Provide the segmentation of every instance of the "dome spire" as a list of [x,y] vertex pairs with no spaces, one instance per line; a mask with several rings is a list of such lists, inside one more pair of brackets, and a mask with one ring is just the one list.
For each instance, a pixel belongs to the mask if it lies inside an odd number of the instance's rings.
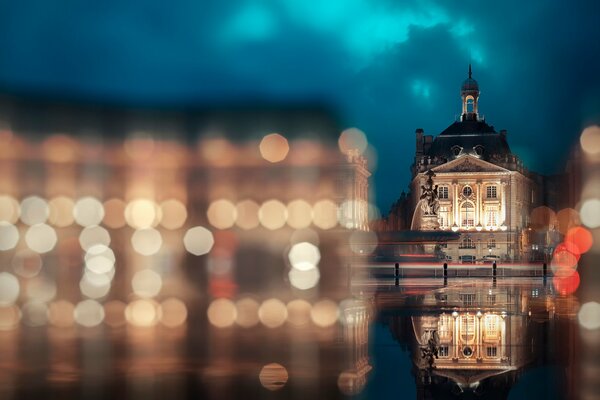
[[462,109],[462,114],[461,121],[471,120],[475,120],[475,121],[479,119],[478,112],[479,86],[476,80],[472,79],[472,66],[469,62],[468,77],[463,83],[461,87]]

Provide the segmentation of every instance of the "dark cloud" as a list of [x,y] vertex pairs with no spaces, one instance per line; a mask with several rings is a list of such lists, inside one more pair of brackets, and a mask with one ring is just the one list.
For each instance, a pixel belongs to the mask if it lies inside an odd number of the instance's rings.
[[356,0],[305,2],[291,0],[211,2],[183,0],[166,5],[162,0],[94,2],[65,1],[60,3],[36,0],[27,2],[0,2],[0,86],[13,91],[24,90],[102,100],[135,103],[176,104],[254,101],[258,100],[276,102],[313,101],[330,104],[343,118],[346,125],[362,127],[379,154],[375,177],[377,204],[385,210],[407,184],[414,147],[414,131],[418,126],[435,135],[452,122],[459,111],[458,91],[470,60],[474,65],[474,75],[482,87],[481,110],[491,124],[509,130],[510,144],[532,168],[549,173],[563,165],[566,146],[573,142],[584,124],[598,120],[600,84],[600,2],[589,0],[568,3],[556,0],[487,2]]

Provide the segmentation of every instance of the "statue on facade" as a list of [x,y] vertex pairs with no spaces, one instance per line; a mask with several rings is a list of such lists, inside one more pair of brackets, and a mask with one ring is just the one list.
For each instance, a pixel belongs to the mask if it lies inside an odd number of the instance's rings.
[[419,199],[426,200],[421,202],[421,206],[424,216],[436,216],[439,209],[438,190],[438,185],[434,185],[433,178],[436,174],[432,171],[430,169],[427,173],[428,178],[425,185],[421,185],[422,193]]

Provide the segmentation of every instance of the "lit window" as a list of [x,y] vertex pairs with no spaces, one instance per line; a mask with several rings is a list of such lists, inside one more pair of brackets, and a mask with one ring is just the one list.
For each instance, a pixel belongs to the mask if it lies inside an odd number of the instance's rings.
[[473,204],[469,202],[466,202],[462,204],[460,212],[461,218],[460,218],[462,226],[463,227],[473,227],[474,225],[475,210]]
[[449,191],[447,186],[442,186],[438,188],[438,195],[439,199],[448,199],[449,197]]
[[488,239],[488,247],[489,249],[496,248],[496,242],[495,238],[492,237]]
[[489,314],[484,316],[484,335],[486,340],[495,340],[499,338],[499,326],[498,324],[499,320],[499,316],[494,314]]
[[440,227],[444,228],[449,226],[449,211],[448,207],[444,206],[440,207],[438,212],[439,220]]
[[467,98],[467,112],[469,113],[473,113],[474,111],[474,98],[470,96],[468,97]]
[[459,248],[462,249],[475,249],[475,246],[473,241],[470,236],[466,236],[460,243]]
[[497,226],[498,222],[498,207],[496,206],[492,206],[488,205],[485,210],[486,210],[485,214],[486,220],[486,226],[495,227]]
[[440,346],[438,350],[438,356],[441,357],[448,357],[449,355],[449,347],[447,346]]
[[492,186],[487,186],[487,198],[497,198],[497,186],[491,185]]

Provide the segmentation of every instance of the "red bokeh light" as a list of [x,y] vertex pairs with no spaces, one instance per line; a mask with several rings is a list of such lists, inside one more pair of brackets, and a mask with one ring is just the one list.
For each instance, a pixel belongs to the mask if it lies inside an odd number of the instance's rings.
[[566,276],[553,276],[553,284],[555,289],[559,295],[563,296],[567,296],[574,293],[578,289],[580,282],[580,277],[578,271],[573,271],[572,275]]
[[593,241],[592,235],[590,231],[583,227],[576,227],[569,229],[565,238],[564,242],[567,247],[569,251],[575,254],[582,254],[587,252],[592,247]]

